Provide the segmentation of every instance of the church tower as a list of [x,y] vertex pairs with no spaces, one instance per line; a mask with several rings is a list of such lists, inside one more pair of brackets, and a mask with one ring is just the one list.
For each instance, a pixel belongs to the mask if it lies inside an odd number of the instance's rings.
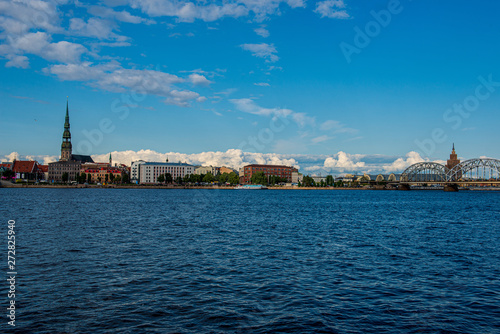
[[60,161],[70,161],[72,156],[72,146],[71,139],[70,126],[69,117],[68,104],[68,100],[67,102],[66,113],[64,127],[63,137],[63,141],[61,147],[61,156]]

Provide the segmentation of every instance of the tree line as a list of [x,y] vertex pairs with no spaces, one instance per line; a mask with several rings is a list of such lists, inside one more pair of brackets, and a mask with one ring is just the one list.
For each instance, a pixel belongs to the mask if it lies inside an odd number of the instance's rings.
[[183,177],[177,177],[174,179],[170,173],[161,174],[157,178],[157,182],[162,183],[169,184],[173,183],[180,184],[195,184],[208,183],[210,184],[215,182],[220,184],[224,184],[228,183],[232,185],[239,184],[239,176],[234,172],[229,173],[225,173],[214,175],[210,172],[205,174],[187,174]]

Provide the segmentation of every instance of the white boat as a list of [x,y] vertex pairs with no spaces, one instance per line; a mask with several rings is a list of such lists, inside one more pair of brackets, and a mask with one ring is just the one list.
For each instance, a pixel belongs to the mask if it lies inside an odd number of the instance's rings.
[[234,189],[243,190],[262,190],[269,189],[265,186],[261,185],[239,185],[234,188]]

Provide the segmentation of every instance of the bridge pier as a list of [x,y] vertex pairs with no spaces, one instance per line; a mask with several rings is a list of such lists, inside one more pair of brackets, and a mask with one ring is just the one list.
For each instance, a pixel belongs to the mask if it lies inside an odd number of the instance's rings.
[[447,192],[457,192],[459,191],[458,187],[459,188],[457,184],[446,184],[444,187],[444,191]]
[[402,190],[407,191],[411,190],[410,186],[411,185],[407,184],[400,183],[398,186],[398,190]]

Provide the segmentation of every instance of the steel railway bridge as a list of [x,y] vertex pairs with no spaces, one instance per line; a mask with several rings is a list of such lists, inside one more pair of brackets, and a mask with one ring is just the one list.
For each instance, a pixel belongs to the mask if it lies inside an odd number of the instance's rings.
[[500,160],[487,158],[481,158],[467,160],[460,163],[451,169],[441,164],[433,162],[422,162],[414,164],[409,167],[401,174],[398,185],[400,189],[409,189],[413,185],[417,186],[428,185],[441,185],[445,186],[445,190],[458,190],[458,187],[469,186],[500,186]]

